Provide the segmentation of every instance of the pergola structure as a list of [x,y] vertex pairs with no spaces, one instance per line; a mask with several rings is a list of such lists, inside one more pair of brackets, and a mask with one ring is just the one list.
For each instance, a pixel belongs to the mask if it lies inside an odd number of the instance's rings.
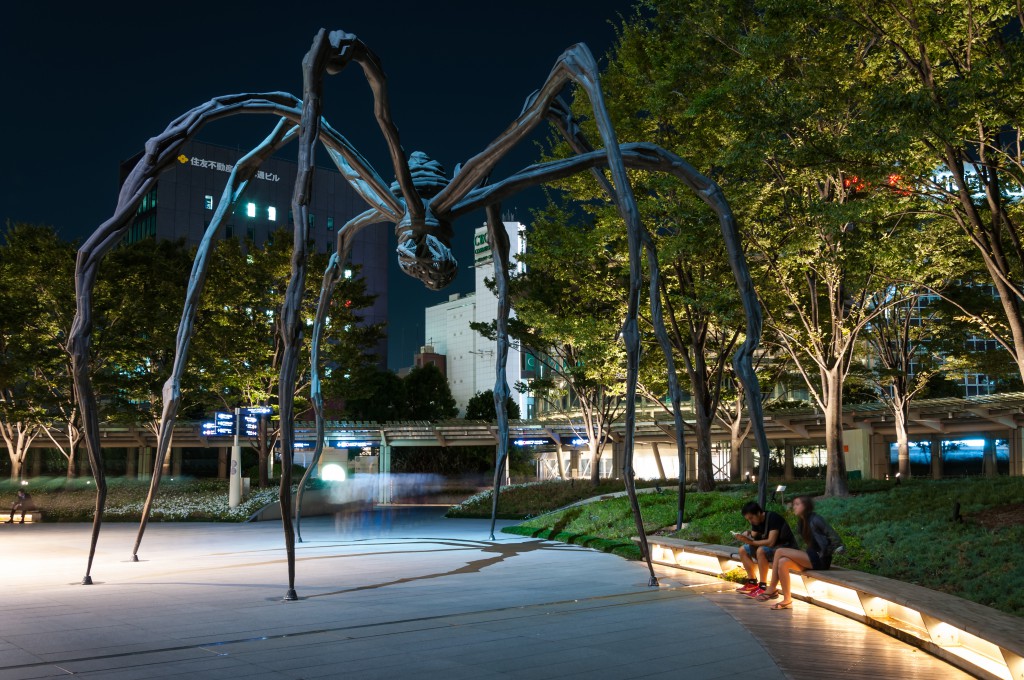
[[[909,417],[911,439],[935,441],[965,436],[1008,439],[1010,454],[1010,475],[1024,475],[1024,445],[1024,392],[972,397],[920,400],[912,404]],[[435,423],[416,421],[387,422],[327,421],[325,429],[325,441],[366,442],[380,449],[380,469],[386,472],[393,447],[426,447],[495,446],[498,441],[498,428],[492,423],[458,420]],[[889,469],[888,444],[895,440],[894,419],[884,403],[865,403],[846,406],[843,416],[849,469],[860,469],[867,478],[884,478]],[[789,450],[795,447],[824,441],[824,416],[816,409],[808,407],[765,411],[765,431],[773,445]],[[509,422],[509,440],[546,441],[549,447],[571,452],[584,448],[573,444],[583,429],[569,418],[554,420],[523,420]],[[638,413],[635,442],[657,458],[676,455],[673,418],[660,409]],[[145,448],[157,445],[151,429],[143,426],[104,425],[100,431],[104,448]],[[174,446],[186,448],[227,447],[230,438],[205,436],[198,422],[178,422],[174,432]],[[608,447],[616,470],[625,430],[625,422],[614,422]],[[315,438],[315,425],[311,422],[295,422],[296,441]],[[729,441],[729,430],[716,422],[712,434],[714,441]],[[47,438],[39,437],[34,444],[37,448],[47,448]],[[692,460],[687,461],[687,471],[695,470]],[[688,431],[694,421],[683,419]],[[746,471],[753,467],[746,461],[741,467]],[[53,436],[60,439],[63,433],[55,429]],[[941,476],[941,470],[933,470],[934,476]]]

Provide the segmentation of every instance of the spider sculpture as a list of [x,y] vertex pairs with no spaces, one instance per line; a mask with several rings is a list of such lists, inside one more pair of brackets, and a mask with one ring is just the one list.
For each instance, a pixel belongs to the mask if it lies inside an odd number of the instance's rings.
[[[76,396],[81,407],[87,451],[98,490],[84,585],[89,584],[106,495],[96,402],[89,371],[92,296],[98,265],[131,226],[139,201],[150,191],[162,171],[175,163],[183,145],[207,123],[238,114],[266,114],[279,119],[269,136],[234,166],[195,259],[178,332],[172,373],[163,388],[163,407],[152,479],[132,557],[136,558],[170,443],[180,399],[180,385],[213,240],[263,162],[289,142],[298,141],[298,166],[292,201],[294,247],[291,275],[278,323],[284,349],[280,372],[280,404],[282,467],[280,498],[288,568],[287,600],[295,600],[295,521],[292,513],[293,395],[302,327],[298,312],[307,271],[308,212],[316,143],[322,143],[336,167],[369,207],[346,224],[337,234],[337,248],[326,268],[312,335],[311,395],[316,415],[317,441],[313,462],[299,486],[299,506],[304,483],[322,453],[324,429],[318,357],[328,303],[341,276],[355,234],[369,225],[386,221],[395,224],[400,268],[434,290],[450,284],[458,267],[450,248],[454,219],[483,208],[494,258],[498,306],[495,399],[498,420],[491,532],[508,445],[507,386],[509,242],[501,220],[500,202],[525,188],[590,170],[617,206],[627,229],[630,267],[627,312],[622,331],[627,352],[626,431],[622,472],[653,585],[657,585],[635,492],[632,459],[634,445],[635,399],[640,349],[638,318],[642,280],[641,256],[646,253],[650,276],[650,303],[655,332],[666,358],[677,445],[682,451],[683,439],[679,384],[660,308],[658,263],[653,240],[641,224],[626,167],[671,173],[697,194],[716,212],[747,318],[746,338],[733,360],[746,391],[758,449],[768,451],[762,423],[759,388],[750,361],[761,335],[761,316],[734,219],[719,187],[681,158],[655,145],[642,143],[619,144],[604,104],[596,61],[585,44],[574,45],[561,55],[541,89],[530,96],[518,118],[487,147],[446,178],[441,166],[420,152],[405,156],[391,114],[384,74],[377,56],[352,34],[320,29],[303,61],[303,99],[281,92],[223,95],[187,112],[146,143],[145,152],[121,188],[115,212],[79,249],[76,268],[76,315],[68,341]],[[374,113],[388,147],[397,181],[389,186],[354,147],[321,117],[325,76],[337,73],[354,61],[361,67],[374,95]],[[568,158],[535,164],[497,182],[488,180],[497,162],[545,119],[554,123],[575,153]],[[572,82],[588,96],[604,148],[593,149],[558,94]]]

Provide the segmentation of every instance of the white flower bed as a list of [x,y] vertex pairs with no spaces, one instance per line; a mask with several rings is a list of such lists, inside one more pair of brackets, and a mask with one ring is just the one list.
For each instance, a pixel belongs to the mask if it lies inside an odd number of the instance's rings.
[[[254,491],[240,504],[234,508],[228,507],[228,494],[205,492],[186,494],[174,493],[164,496],[158,495],[154,502],[150,518],[168,521],[182,521],[196,519],[235,521],[244,521],[261,508],[268,504],[279,500],[279,488],[273,487]],[[105,515],[110,518],[139,516],[142,512],[145,501],[135,501],[106,508]]]

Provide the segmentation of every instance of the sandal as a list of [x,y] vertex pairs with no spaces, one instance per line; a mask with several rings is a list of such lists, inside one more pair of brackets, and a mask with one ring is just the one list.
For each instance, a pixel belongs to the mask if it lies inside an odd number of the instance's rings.
[[787,602],[780,602],[773,605],[770,609],[773,610],[779,610],[790,609],[794,603],[791,600]]
[[777,591],[768,592],[766,591],[759,595],[758,595],[756,599],[761,602],[765,602],[779,598],[782,594]]

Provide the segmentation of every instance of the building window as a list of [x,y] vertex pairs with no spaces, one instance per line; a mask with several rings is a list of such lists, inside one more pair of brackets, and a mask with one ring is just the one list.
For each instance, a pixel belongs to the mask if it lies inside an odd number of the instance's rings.
[[334,229],[334,221],[333,217],[328,217],[327,220],[327,230],[329,231],[333,231]]
[[247,237],[249,241],[255,243],[255,226],[247,226]]
[[277,217],[276,207],[269,206],[267,210],[268,214],[268,221],[276,221]]
[[209,210],[213,210],[213,195],[204,195],[204,205],[205,209]]
[[353,273],[351,269],[345,269],[344,272],[344,278],[347,279],[351,279],[352,277],[352,273]]
[[256,217],[256,207],[255,203],[247,203],[246,209],[246,213],[248,217],[253,218],[251,217]]
[[226,227],[226,238],[233,238],[234,236],[234,225],[229,223]]
[[309,212],[308,217],[308,222],[310,227],[313,227],[315,223],[315,215]]

